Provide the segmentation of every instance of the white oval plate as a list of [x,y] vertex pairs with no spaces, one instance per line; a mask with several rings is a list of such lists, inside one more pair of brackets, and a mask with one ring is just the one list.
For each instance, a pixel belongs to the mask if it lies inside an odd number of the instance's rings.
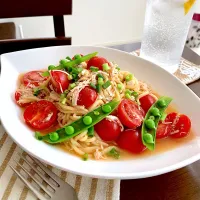
[[[168,172],[185,166],[199,159],[200,157],[199,135],[200,125],[199,121],[200,109],[200,103],[199,99],[191,90],[172,75],[154,64],[140,58],[121,51],[101,47],[83,46],[63,46],[61,47],[54,47],[35,49],[5,54],[1,56],[1,65],[2,67],[0,83],[0,90],[1,94],[0,103],[0,110],[1,120],[8,133],[18,145],[19,145],[27,152],[39,159],[51,165],[70,172],[86,176],[112,179],[116,178],[125,179],[133,179],[153,176]],[[159,154],[146,157],[129,160],[109,161],[97,161],[91,160],[84,162],[78,157],[71,155],[43,142],[39,141],[34,138],[34,134],[24,123],[22,119],[22,114],[20,109],[14,102],[13,96],[16,89],[17,78],[20,73],[38,69],[44,69],[50,64],[57,64],[62,57],[71,56],[78,53],[87,54],[95,51],[99,52],[99,55],[105,57],[109,60],[117,62],[122,69],[127,70],[135,74],[138,79],[143,80],[150,84],[159,94],[173,97],[173,104],[181,113],[185,113],[191,118],[193,131],[197,136],[195,139],[172,150]]]

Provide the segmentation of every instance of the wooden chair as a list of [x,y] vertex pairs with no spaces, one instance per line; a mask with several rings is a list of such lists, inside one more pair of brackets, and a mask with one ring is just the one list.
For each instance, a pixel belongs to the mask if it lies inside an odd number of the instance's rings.
[[4,0],[0,2],[0,18],[12,18],[23,17],[46,16],[53,16],[54,27],[55,33],[55,37],[51,38],[41,38],[27,39],[5,40],[0,41],[0,54],[15,51],[33,48],[41,47],[65,45],[71,45],[71,37],[65,37],[64,16],[62,15],[68,15],[72,14],[72,0]]

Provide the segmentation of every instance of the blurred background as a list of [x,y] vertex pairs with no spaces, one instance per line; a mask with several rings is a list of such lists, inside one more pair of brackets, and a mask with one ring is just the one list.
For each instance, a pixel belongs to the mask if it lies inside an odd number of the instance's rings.
[[[146,0],[124,0],[126,1],[118,0],[100,0],[102,1],[86,0],[83,1],[79,0],[73,0],[73,12],[71,16],[64,16],[65,24],[65,30],[66,36],[72,37],[72,45],[88,45],[109,44],[107,45],[118,44],[133,41],[137,41],[141,39],[143,28]],[[0,23],[7,22],[14,22],[16,34],[14,34],[17,39],[24,38],[54,37],[53,17],[30,17],[28,18],[0,19]],[[200,0],[198,2],[196,13],[200,13]],[[3,34],[5,35],[9,33],[0,29],[0,35]],[[8,28],[7,30],[12,30],[12,28]]]

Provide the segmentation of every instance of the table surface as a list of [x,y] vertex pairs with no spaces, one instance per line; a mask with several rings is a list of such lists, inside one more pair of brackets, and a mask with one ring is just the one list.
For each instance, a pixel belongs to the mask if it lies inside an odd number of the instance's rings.
[[[120,200],[145,200],[149,199],[158,200],[200,200],[200,161],[197,162],[175,171],[154,177],[142,179],[134,180],[122,180],[121,183]],[[120,45],[111,47],[114,48],[129,52],[138,49],[140,46],[139,42],[130,44]],[[200,98],[200,80],[188,85]]]

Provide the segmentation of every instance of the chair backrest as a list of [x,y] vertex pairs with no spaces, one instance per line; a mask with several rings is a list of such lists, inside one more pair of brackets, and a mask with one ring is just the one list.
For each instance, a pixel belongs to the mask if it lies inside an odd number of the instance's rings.
[[63,37],[65,36],[63,15],[71,15],[72,13],[72,0],[2,0],[0,3],[0,18],[11,18],[24,17],[45,16],[53,16],[54,22],[55,36],[58,37]]

